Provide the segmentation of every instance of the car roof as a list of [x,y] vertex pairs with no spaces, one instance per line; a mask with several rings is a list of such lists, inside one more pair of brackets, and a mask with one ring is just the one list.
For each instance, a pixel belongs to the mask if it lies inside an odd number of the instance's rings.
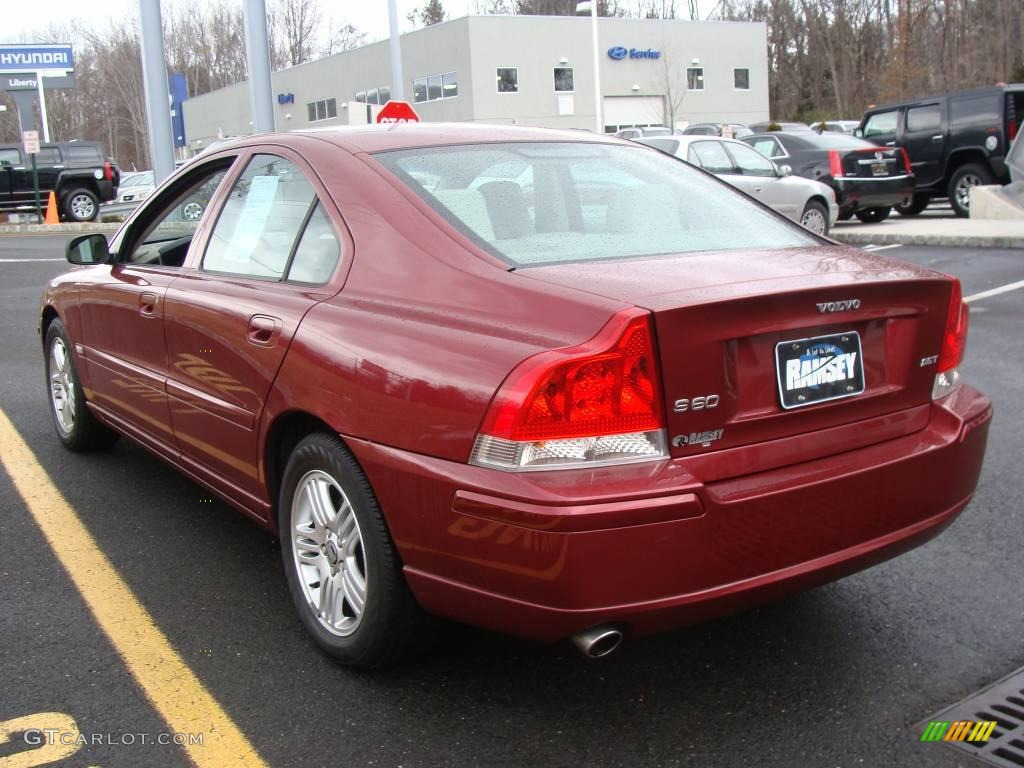
[[[333,143],[353,153],[366,153],[423,147],[481,143],[522,142],[551,142],[628,143],[610,134],[599,135],[584,131],[557,129],[465,123],[404,123],[385,125],[332,127],[296,131],[291,133],[269,134],[277,140],[296,135],[310,136]],[[260,140],[265,141],[269,135],[264,134]]]
[[688,146],[692,144],[704,141],[712,141],[725,143],[749,145],[742,141],[719,136],[699,135],[691,135],[658,136],[646,137],[636,140],[636,143],[640,143],[647,144],[651,141],[662,141],[669,140],[678,141],[681,146]]
[[865,116],[879,112],[886,111],[903,106],[909,106],[924,103],[933,102],[937,99],[949,97],[960,97],[972,95],[983,95],[989,93],[995,94],[1007,91],[1024,91],[1024,83],[1010,83],[942,93],[918,98],[884,103],[865,109]]

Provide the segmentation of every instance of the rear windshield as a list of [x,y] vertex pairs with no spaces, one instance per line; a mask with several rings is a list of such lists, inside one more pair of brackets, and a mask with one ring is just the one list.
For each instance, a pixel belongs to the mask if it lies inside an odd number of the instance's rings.
[[799,140],[815,147],[829,149],[852,149],[869,148],[877,146],[866,140],[837,132],[828,131],[818,134],[813,132],[809,135],[800,135]]
[[812,236],[708,176],[671,157],[646,148],[592,143],[520,143],[421,148],[377,153],[374,157],[463,233],[514,267],[698,251],[799,247],[818,243]]

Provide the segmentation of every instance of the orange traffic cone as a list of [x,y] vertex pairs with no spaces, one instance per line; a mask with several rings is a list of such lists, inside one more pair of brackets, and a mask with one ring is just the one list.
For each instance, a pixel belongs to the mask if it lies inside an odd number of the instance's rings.
[[57,207],[57,203],[54,191],[50,190],[49,196],[45,214],[44,223],[48,225],[53,224],[59,224],[59,217]]

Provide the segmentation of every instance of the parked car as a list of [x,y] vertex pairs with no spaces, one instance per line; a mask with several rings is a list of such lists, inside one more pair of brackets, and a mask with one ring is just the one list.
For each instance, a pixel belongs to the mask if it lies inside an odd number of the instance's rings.
[[622,129],[612,134],[617,137],[634,140],[639,138],[655,136],[668,136],[673,134],[672,129],[664,126],[649,126],[645,127],[634,127]]
[[786,122],[769,121],[750,124],[747,126],[753,133],[774,132],[799,132],[810,131],[810,126],[804,123],[798,122]]
[[747,126],[735,123],[696,123],[688,126],[680,132],[683,135],[691,135],[722,136],[726,138],[740,138],[753,133]]
[[[111,238],[83,234],[66,245],[72,269],[47,283],[39,314],[48,402],[59,441],[75,452],[104,447],[124,434],[278,535],[288,587],[302,623],[323,650],[356,667],[378,667],[419,646],[430,614],[542,641],[571,637],[590,657],[610,653],[625,635],[661,631],[809,588],[890,558],[937,535],[966,507],[978,482],[991,414],[990,400],[959,378],[968,322],[959,282],[950,275],[825,241],[704,173],[649,148],[581,132],[480,125],[422,123],[255,135],[195,159],[162,184]],[[181,203],[207,185],[216,188],[199,223],[182,221]],[[128,504],[148,477],[117,474]],[[531,168],[531,201],[516,182]],[[162,559],[167,571],[198,566]]]
[[[121,173],[112,159],[108,158],[99,142],[74,141],[42,144],[36,158],[37,174],[43,203],[45,207],[50,191],[55,191],[60,217],[70,221],[89,221],[95,219],[99,211],[99,204],[116,198]],[[30,158],[20,144],[0,144],[0,211],[35,210],[35,190]]]
[[839,220],[846,220],[855,215],[864,223],[879,223],[889,216],[893,206],[909,203],[913,196],[914,180],[906,154],[897,148],[883,148],[854,137],[832,132],[819,133],[808,131],[799,133],[776,132],[749,136],[742,139],[762,154],[778,163],[790,164],[795,174],[825,183],[834,190],[839,209]]
[[955,213],[963,217],[969,214],[970,188],[980,185],[1009,183],[1010,177],[1005,157],[1024,120],[1024,83],[983,88],[874,107],[865,113],[855,133],[879,145],[902,148],[908,153],[916,182],[916,191],[912,202],[897,209],[904,215],[917,215],[926,208],[932,198],[947,197]]
[[827,235],[838,217],[838,206],[831,188],[819,182],[792,175],[788,166],[780,167],[741,141],[697,135],[661,138],[643,138],[636,141],[646,144],[706,170],[776,211],[818,234]]
[[828,121],[822,121],[811,123],[809,127],[812,131],[822,132],[826,131],[850,134],[858,127],[860,121],[854,120],[830,120]]
[[125,174],[118,190],[117,203],[139,202],[145,199],[155,190],[154,175],[152,170],[130,174]]

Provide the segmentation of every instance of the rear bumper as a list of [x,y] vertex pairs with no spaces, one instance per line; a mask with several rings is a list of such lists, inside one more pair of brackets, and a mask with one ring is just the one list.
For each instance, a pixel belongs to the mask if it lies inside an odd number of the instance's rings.
[[869,178],[840,178],[834,180],[837,202],[843,211],[849,211],[908,204],[914,195],[915,183],[913,174],[908,176],[875,179]]
[[420,603],[431,613],[507,633],[540,640],[555,640],[600,623],[613,623],[640,634],[700,621],[833,580],[913,548],[940,533],[971,500],[981,468],[991,414],[990,402],[975,390],[963,386],[941,404],[932,404],[927,426],[897,439],[722,481],[702,483],[687,466],[700,466],[684,459],[586,472],[504,473],[434,459],[350,440],[378,495],[402,557],[408,582]]

